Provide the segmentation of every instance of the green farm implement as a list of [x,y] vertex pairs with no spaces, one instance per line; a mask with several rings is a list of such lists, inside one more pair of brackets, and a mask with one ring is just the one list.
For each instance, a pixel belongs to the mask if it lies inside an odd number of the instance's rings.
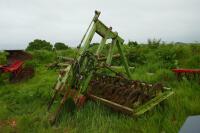
[[[119,36],[117,32],[113,32],[111,26],[110,28],[100,21],[99,18],[100,12],[95,11],[95,15],[85,34],[78,47],[77,58],[71,59],[70,57],[65,60],[69,62],[66,66],[60,73],[56,83],[54,87],[54,93],[50,101],[48,106],[48,110],[50,109],[54,101],[58,95],[63,97],[56,111],[51,120],[51,123],[54,124],[59,117],[59,115],[64,107],[65,103],[72,102],[78,108],[84,105],[86,99],[94,100],[107,105],[113,109],[117,111],[135,116],[141,115],[172,95],[173,91],[170,90],[159,83],[155,84],[149,84],[145,82],[134,80],[133,79],[125,54],[123,51],[123,44],[124,40]],[[96,33],[102,37],[102,39],[95,52],[91,51],[91,41],[95,33]],[[117,58],[119,57],[123,66],[124,71],[125,69],[125,74],[117,72],[116,67],[111,66],[112,60],[113,58]],[[103,54],[103,50],[106,46],[108,52]],[[112,40],[110,44],[105,43],[108,39]],[[114,54],[114,50],[118,49],[118,54]],[[83,44],[83,47],[80,46]]]

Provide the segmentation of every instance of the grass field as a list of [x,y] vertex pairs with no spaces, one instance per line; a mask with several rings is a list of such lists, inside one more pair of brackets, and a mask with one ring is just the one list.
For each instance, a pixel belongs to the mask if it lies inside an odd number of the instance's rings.
[[[133,73],[133,77],[136,79],[152,82],[162,82],[167,86],[173,89],[173,91],[176,93],[163,103],[150,111],[139,117],[135,118],[114,112],[110,109],[101,104],[88,101],[85,106],[81,109],[72,113],[63,112],[62,117],[57,125],[53,126],[50,126],[48,121],[51,115],[58,105],[59,99],[55,103],[49,113],[47,110],[47,104],[53,92],[52,87],[56,80],[58,74],[58,70],[47,70],[44,64],[39,64],[36,68],[36,72],[35,77],[25,82],[14,84],[10,84],[6,81],[0,83],[0,133],[14,132],[21,133],[59,132],[63,132],[104,133],[120,133],[124,132],[131,133],[177,133],[188,115],[196,115],[200,114],[200,108],[199,104],[200,96],[200,86],[197,81],[187,81],[184,77],[182,81],[178,82],[168,66],[169,61],[173,66],[174,60],[178,60],[180,62],[177,66],[186,67],[190,67],[189,62],[193,63],[192,67],[196,68],[196,64],[200,65],[198,61],[194,56],[199,56],[197,51],[196,55],[190,51],[189,46],[184,46],[179,54],[182,52],[182,56],[176,55],[176,59],[172,60],[165,62],[160,62],[157,56],[153,55],[160,50],[166,51],[166,53],[171,53],[163,48],[155,49],[151,51],[149,48],[137,49],[137,51],[143,51],[137,54],[141,58],[140,54],[145,52],[147,63],[133,62],[136,68]],[[135,48],[133,48],[126,51],[134,51]],[[10,124],[10,121],[14,121],[14,124]]]

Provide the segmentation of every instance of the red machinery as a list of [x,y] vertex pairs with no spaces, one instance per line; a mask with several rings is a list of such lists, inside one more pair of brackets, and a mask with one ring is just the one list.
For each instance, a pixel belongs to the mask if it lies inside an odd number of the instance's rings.
[[7,73],[14,73],[12,72],[16,73],[20,71],[22,67],[23,63],[23,62],[19,60],[15,60],[11,65],[4,65],[0,66],[0,69],[2,69],[2,72]]
[[34,69],[29,67],[24,67],[23,65],[26,60],[28,60],[32,59],[32,56],[28,53],[27,53],[22,50],[4,50],[8,53],[7,58],[7,64],[5,65],[0,65],[0,73],[11,73],[10,80],[12,82],[16,82],[27,79],[33,76],[34,72]]
[[180,77],[184,75],[189,79],[193,78],[200,77],[200,69],[172,69],[172,71],[177,75],[178,79],[182,78]]

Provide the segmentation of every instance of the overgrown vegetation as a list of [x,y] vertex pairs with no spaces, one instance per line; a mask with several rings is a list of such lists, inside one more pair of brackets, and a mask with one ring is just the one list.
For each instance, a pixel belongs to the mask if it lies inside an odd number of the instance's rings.
[[48,42],[45,40],[36,39],[34,40],[28,44],[27,48],[25,49],[28,51],[43,50],[51,51],[54,50],[65,50],[70,48],[69,46],[61,42],[56,42],[54,45],[54,46],[49,42]]
[[0,64],[5,64],[6,62],[6,57],[7,53],[5,52],[0,52]]
[[56,44],[55,42],[54,48],[57,50],[65,50],[69,48],[69,46],[63,43],[59,42],[57,42]]
[[[51,127],[48,122],[50,115],[57,106],[59,101],[58,99],[53,106],[52,112],[47,112],[47,104],[53,92],[52,88],[56,80],[58,73],[56,70],[48,70],[44,66],[48,63],[55,61],[56,57],[61,55],[63,56],[76,57],[76,49],[70,49],[58,51],[54,51],[40,50],[32,51],[34,59],[30,64],[36,64],[36,76],[33,78],[23,83],[11,84],[4,80],[4,84],[0,82],[0,132],[15,132],[19,133],[36,132],[40,133],[43,132],[80,132],[91,133],[95,132],[99,133],[106,132],[110,132],[119,133],[123,132],[150,133],[148,132],[157,133],[176,133],[178,131],[188,115],[196,115],[200,114],[200,108],[199,104],[200,96],[200,86],[198,81],[187,81],[184,77],[182,81],[177,81],[175,75],[171,72],[171,68],[179,67],[180,68],[200,68],[200,44],[194,44],[190,45],[184,44],[179,45],[177,44],[162,44],[160,43],[155,45],[138,45],[133,44],[125,45],[126,56],[130,65],[135,67],[133,74],[133,77],[138,80],[142,80],[148,82],[161,82],[175,91],[175,94],[163,103],[145,114],[137,118],[135,118],[114,112],[108,108],[98,103],[88,102],[82,109],[78,110],[71,114],[64,112],[60,121],[59,125]],[[16,125],[13,127],[5,122],[9,120],[16,120]],[[113,65],[120,65],[120,58],[112,61]],[[4,58],[4,57],[1,52],[0,59]],[[93,50],[98,46],[94,45]],[[117,52],[115,48],[114,53]]]
[[34,41],[30,42],[27,48],[25,49],[29,51],[38,50],[52,50],[53,47],[50,42],[44,41],[46,40],[35,39]]

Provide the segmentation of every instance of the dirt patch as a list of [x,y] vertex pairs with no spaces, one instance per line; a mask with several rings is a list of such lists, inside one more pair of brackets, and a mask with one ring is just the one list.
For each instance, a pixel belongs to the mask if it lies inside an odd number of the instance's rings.
[[14,119],[10,119],[8,120],[0,121],[0,128],[4,126],[9,126],[13,128],[17,127],[16,126],[16,120]]
[[158,93],[164,92],[163,91],[163,85],[159,83],[153,84],[149,84],[141,81],[135,80],[128,80],[124,78],[118,77],[114,77],[102,75],[95,75],[91,81],[89,85],[89,93],[105,99],[131,108],[135,108],[145,103],[153,98],[158,95]]

